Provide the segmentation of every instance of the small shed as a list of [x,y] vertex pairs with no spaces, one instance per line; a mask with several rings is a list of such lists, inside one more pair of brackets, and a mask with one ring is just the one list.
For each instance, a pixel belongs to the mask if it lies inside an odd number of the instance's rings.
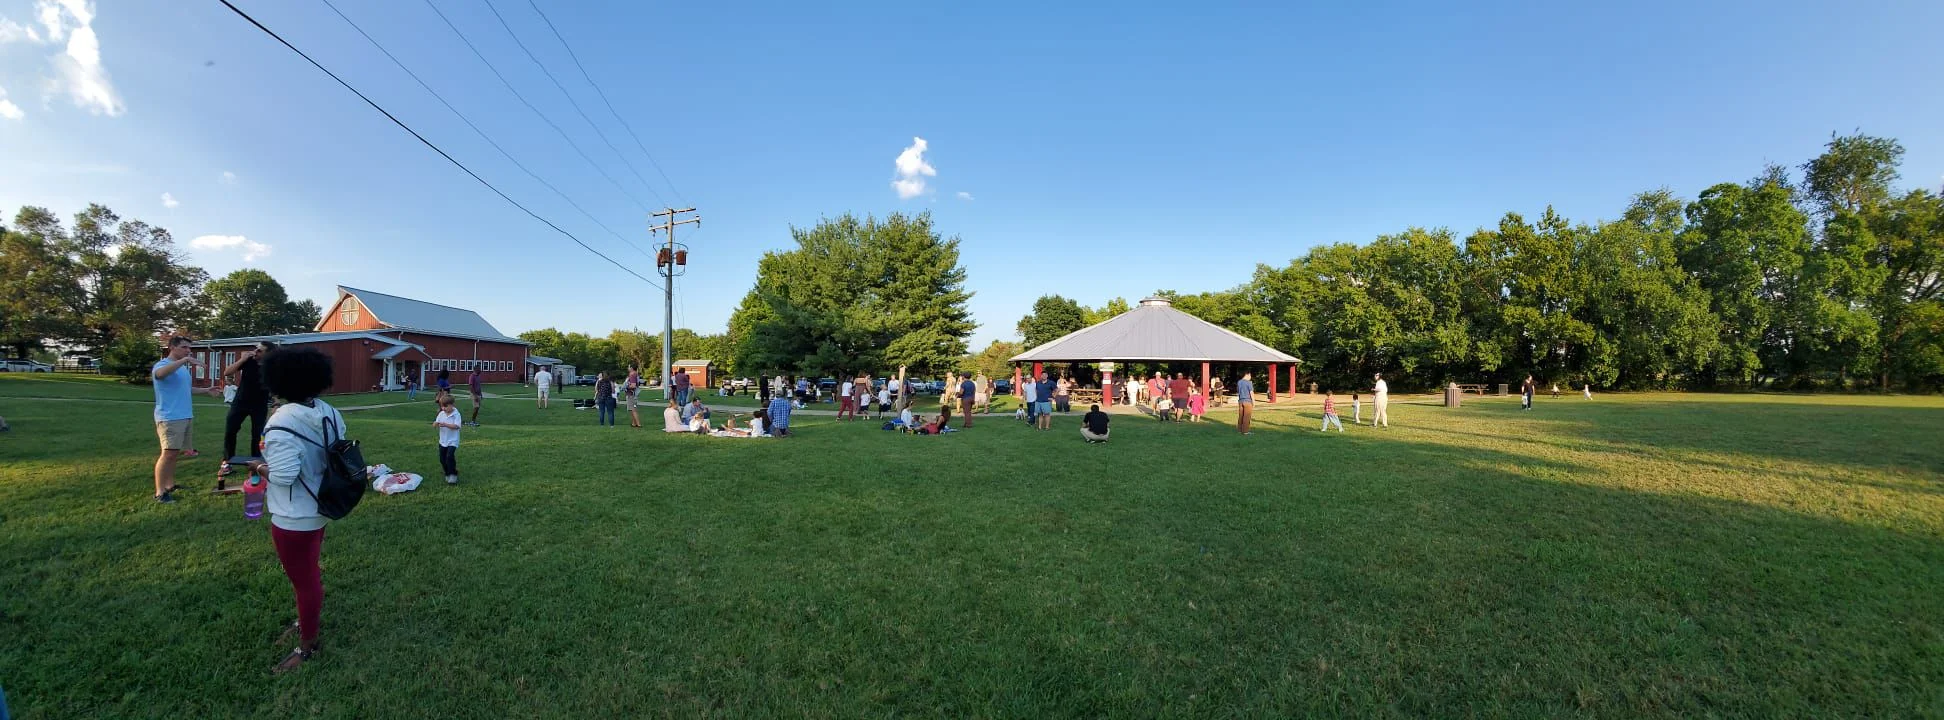
[[711,360],[701,359],[676,360],[672,365],[671,372],[687,372],[692,387],[713,387],[719,379],[720,370]]

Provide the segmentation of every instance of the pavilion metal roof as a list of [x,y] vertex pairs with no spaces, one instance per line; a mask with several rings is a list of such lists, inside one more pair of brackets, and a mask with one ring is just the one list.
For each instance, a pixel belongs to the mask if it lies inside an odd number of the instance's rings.
[[1177,361],[1260,363],[1300,363],[1298,358],[1176,309],[1164,298],[1150,297],[1130,311],[1036,347],[1011,358],[1015,362]]

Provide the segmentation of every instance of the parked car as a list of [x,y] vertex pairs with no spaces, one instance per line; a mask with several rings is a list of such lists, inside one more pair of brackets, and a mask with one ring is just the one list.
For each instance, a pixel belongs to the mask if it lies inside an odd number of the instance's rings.
[[0,371],[9,372],[31,372],[50,373],[54,369],[50,365],[29,359],[19,358],[0,360]]
[[1011,395],[1013,391],[1013,382],[1009,379],[998,379],[993,384],[993,393],[996,395]]
[[745,390],[755,385],[757,381],[748,377],[733,378],[730,382],[731,387],[738,390]]

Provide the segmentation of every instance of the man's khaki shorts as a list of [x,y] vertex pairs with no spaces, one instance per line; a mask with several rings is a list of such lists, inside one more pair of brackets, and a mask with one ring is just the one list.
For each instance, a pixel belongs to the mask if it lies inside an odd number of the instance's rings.
[[174,420],[156,422],[156,427],[162,450],[189,450],[192,445],[192,419]]

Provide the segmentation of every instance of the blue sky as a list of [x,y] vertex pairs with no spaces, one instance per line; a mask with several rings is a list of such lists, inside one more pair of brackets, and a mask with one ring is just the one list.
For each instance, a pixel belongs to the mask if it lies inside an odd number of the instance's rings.
[[[1560,3],[1153,3],[756,3],[540,2],[673,183],[672,191],[596,98],[526,0],[491,0],[621,151],[611,152],[477,0],[433,0],[524,94],[645,205],[688,202],[702,208],[690,272],[679,284],[678,325],[718,332],[751,283],[761,253],[789,246],[787,228],[843,213],[933,212],[942,231],[962,238],[979,344],[1006,337],[1037,296],[1054,291],[1092,305],[1167,288],[1190,292],[1234,287],[1259,263],[1283,264],[1316,243],[1359,242],[1415,225],[1469,231],[1512,209],[1534,215],[1550,203],[1572,219],[1613,218],[1632,193],[1665,185],[1681,195],[1813,157],[1832,132],[1858,129],[1904,142],[1904,186],[1944,183],[1944,57],[1934,46],[1944,3],[1615,3],[1600,9]],[[662,326],[660,294],[590,255],[478,186],[311,67],[215,2],[0,0],[0,208],[42,204],[66,216],[92,201],[169,229],[214,276],[248,265],[270,270],[297,296],[326,301],[339,283],[476,309],[507,333],[548,326],[591,332]],[[421,0],[332,0],[514,155],[625,237],[647,247],[644,213],[511,95]],[[646,275],[654,265],[513,167],[316,0],[234,0],[525,204]],[[925,139],[923,192],[900,198],[895,162],[917,137]]]

